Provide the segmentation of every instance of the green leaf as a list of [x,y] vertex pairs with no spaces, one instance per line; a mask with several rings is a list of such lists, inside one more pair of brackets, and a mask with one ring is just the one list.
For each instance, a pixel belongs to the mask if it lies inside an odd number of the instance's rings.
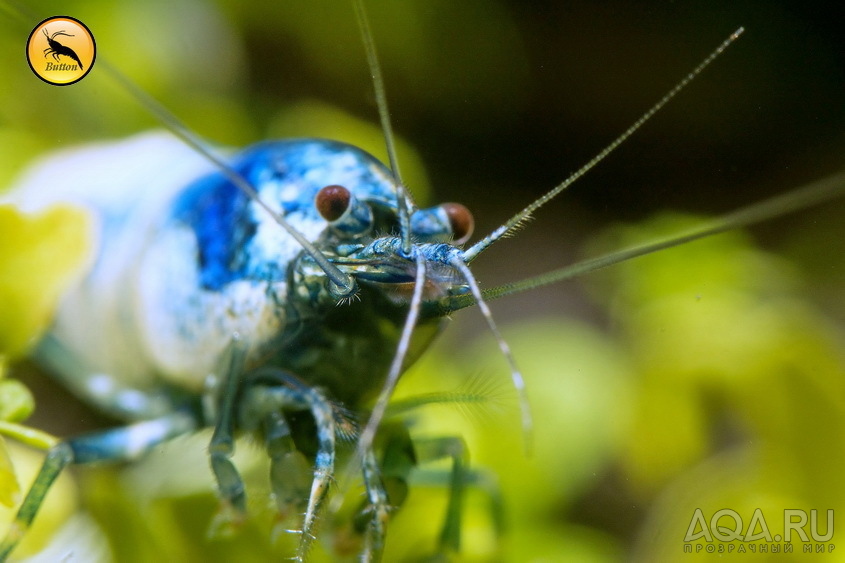
[[77,277],[89,254],[90,242],[89,219],[83,211],[65,206],[54,207],[36,216],[24,215],[16,207],[0,206],[0,267],[0,307],[3,313],[0,323],[0,354],[12,358],[25,355],[31,343],[47,328],[59,298],[68,285]]
[[14,506],[19,500],[20,494],[20,488],[13,465],[6,446],[5,440],[0,435],[0,504],[10,507]]

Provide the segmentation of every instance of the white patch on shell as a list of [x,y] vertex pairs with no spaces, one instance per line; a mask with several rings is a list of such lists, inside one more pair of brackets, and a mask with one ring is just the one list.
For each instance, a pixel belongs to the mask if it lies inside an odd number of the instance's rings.
[[[139,260],[172,198],[190,182],[214,169],[212,164],[170,134],[161,131],[146,133],[116,142],[96,143],[50,154],[37,162],[23,174],[20,182],[2,198],[27,211],[39,211],[59,202],[75,204],[89,210],[94,224],[94,258],[86,277],[64,295],[55,319],[51,334],[83,365],[94,373],[111,374],[121,386],[147,387],[155,383],[155,369],[138,345],[139,334],[132,307]],[[100,379],[91,390],[96,396],[104,390]]]
[[201,390],[208,375],[219,371],[221,358],[236,332],[248,346],[258,347],[283,330],[285,322],[284,311],[275,303],[286,293],[286,282],[276,282],[234,281],[217,291],[201,288],[196,260],[197,244],[194,232],[187,228],[173,228],[156,239],[145,255],[139,270],[137,298],[135,310],[141,329],[144,348],[163,378],[190,389]]

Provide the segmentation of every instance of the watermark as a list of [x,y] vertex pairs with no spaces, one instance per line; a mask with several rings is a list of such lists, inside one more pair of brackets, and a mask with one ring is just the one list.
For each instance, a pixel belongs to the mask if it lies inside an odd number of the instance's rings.
[[38,77],[49,84],[63,86],[77,82],[86,76],[93,66],[96,56],[96,45],[90,30],[80,21],[68,16],[54,16],[43,21],[34,28],[27,41],[26,54],[29,66]]
[[738,511],[726,508],[717,511],[708,516],[698,507],[692,517],[684,539],[683,553],[796,553],[832,553],[836,547],[833,542],[834,530],[834,513],[833,509],[823,510],[785,509],[780,513],[765,515],[759,507],[744,519]]

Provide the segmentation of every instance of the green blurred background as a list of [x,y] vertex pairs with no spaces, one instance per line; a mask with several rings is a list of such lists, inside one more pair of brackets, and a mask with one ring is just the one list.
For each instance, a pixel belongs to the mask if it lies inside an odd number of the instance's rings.
[[[497,476],[506,507],[506,531],[495,538],[483,493],[470,494],[463,557],[469,560],[541,561],[686,560],[720,556],[684,554],[684,537],[695,510],[735,509],[748,522],[759,507],[776,534],[786,508],[845,510],[843,322],[845,318],[842,202],[736,233],[682,247],[564,284],[493,302],[493,311],[525,374],[536,417],[535,452],[526,458],[505,365],[476,311],[464,312],[398,390],[401,396],[485,385],[490,404],[476,408],[432,407],[420,412],[412,430],[417,437],[459,433],[466,439],[472,463]],[[839,8],[835,3],[708,2],[408,1],[367,3],[409,184],[422,201],[461,201],[475,213],[479,235],[486,233],[598,152],[739,25],[748,33],[635,137],[546,209],[516,239],[500,243],[473,265],[480,282],[491,287],[688,226],[692,215],[715,215],[793,188],[841,168],[845,136],[845,62]],[[124,137],[159,125],[97,65],[82,83],[61,88],[45,85],[30,72],[23,55],[27,34],[43,17],[69,15],[85,21],[96,37],[99,53],[201,134],[228,147],[280,136],[338,137],[380,152],[371,84],[351,6],[345,1],[278,2],[271,4],[180,2],[32,2],[25,22],[0,12],[0,185],[6,186],[32,157],[80,142]],[[260,560],[272,552],[259,532],[227,542],[206,542],[203,534],[215,502],[211,494],[150,485],[138,475],[174,472],[152,458],[143,468],[123,474],[80,472],[84,502],[114,536],[113,549],[119,561],[177,560]],[[435,489],[419,486],[391,526],[389,559],[408,559],[431,554],[443,498]],[[100,423],[92,413],[72,409],[58,390],[41,392],[35,425],[63,433]],[[791,554],[754,554],[757,560],[803,560],[801,541]],[[201,443],[192,466],[206,472]]]

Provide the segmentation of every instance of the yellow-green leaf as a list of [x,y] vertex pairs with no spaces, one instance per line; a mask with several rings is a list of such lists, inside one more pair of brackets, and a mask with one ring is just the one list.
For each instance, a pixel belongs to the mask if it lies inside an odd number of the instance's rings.
[[19,499],[20,491],[20,487],[4,440],[0,436],[0,504],[9,507],[14,506]]
[[34,409],[34,400],[32,395],[28,388],[18,381],[13,379],[0,381],[0,420],[14,422],[19,422],[28,418]]
[[0,206],[0,303],[3,313],[0,317],[0,353],[11,358],[25,354],[30,343],[41,334],[48,324],[61,294],[80,272],[89,254],[91,236],[88,217],[84,211],[66,206],[53,207],[38,215],[27,215],[12,206]]

